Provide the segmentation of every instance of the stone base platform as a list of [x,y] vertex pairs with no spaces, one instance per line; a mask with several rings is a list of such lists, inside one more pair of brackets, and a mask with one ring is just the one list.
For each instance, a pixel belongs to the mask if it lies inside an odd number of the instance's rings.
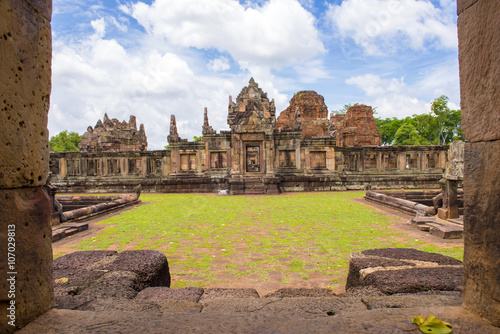
[[[443,239],[463,239],[463,224],[454,223],[443,220],[436,217],[413,217],[408,223],[409,225],[422,231],[428,232],[432,235],[439,237]],[[460,220],[456,219],[453,221],[457,222]]]
[[179,303],[170,304],[173,306],[154,309],[144,309],[130,308],[126,310],[120,309],[118,304],[108,305],[108,309],[99,311],[78,311],[53,309],[18,331],[19,334],[38,333],[163,333],[236,333],[240,334],[261,333],[285,334],[336,333],[356,334],[363,333],[380,334],[405,333],[401,330],[415,328],[410,319],[418,315],[426,316],[431,314],[452,324],[454,334],[466,334],[477,333],[500,334],[500,328],[494,327],[482,319],[457,306],[444,306],[397,308],[381,308],[369,310],[361,310],[354,308],[341,310],[331,312],[324,302],[310,296],[308,302],[309,308],[301,315],[297,314],[297,305],[305,305],[304,301],[292,300],[268,300],[261,310],[254,307],[250,308],[237,309],[230,304],[224,309],[201,309],[191,307],[183,309],[175,306]]
[[[236,333],[397,333],[416,327],[411,323],[412,317],[433,315],[452,324],[454,334],[485,333],[500,334],[500,329],[462,308],[461,282],[446,277],[444,281],[433,273],[427,273],[426,286],[417,293],[401,293],[409,290],[408,280],[395,286],[400,288],[390,292],[375,284],[352,284],[354,265],[350,269],[349,285],[345,294],[335,295],[331,289],[303,289],[285,288],[260,297],[255,289],[206,289],[195,287],[172,289],[168,287],[169,279],[167,259],[160,253],[153,251],[127,251],[120,253],[112,251],[91,251],[68,254],[54,261],[54,274],[56,281],[56,301],[60,308],[51,310],[17,332],[22,334],[31,333]],[[362,252],[360,256],[354,256],[351,264],[358,264],[356,271],[373,268],[386,269],[377,271],[385,272],[432,267],[461,267],[461,262],[438,254],[432,254],[409,249],[376,249]],[[451,282],[451,288],[440,284],[446,280]],[[412,276],[425,276],[425,270]],[[68,278],[67,282],[61,282],[61,278]]]
[[61,239],[74,234],[88,229],[88,223],[63,223],[52,227],[52,242],[55,242]]

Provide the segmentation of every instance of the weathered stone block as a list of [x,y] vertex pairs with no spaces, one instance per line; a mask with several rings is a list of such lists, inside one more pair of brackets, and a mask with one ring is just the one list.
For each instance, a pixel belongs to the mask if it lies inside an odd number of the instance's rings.
[[[35,188],[7,189],[0,190],[0,216],[2,220],[0,224],[0,264],[1,271],[0,276],[0,332],[4,333],[12,331],[17,327],[22,326],[53,307],[52,270],[51,226],[50,219],[51,207],[49,197],[42,187]],[[7,308],[10,304],[12,299],[15,303],[15,326],[10,326],[6,324],[7,314]],[[7,279],[14,277],[15,296],[9,297],[8,291],[12,287]]]
[[500,205],[500,141],[493,142],[467,143],[465,147],[464,186],[465,195],[464,226],[464,243],[465,247],[464,258],[464,306],[478,313],[493,322],[496,326],[500,326]]
[[258,292],[254,289],[222,288],[208,288],[210,289],[205,289],[204,294],[201,296],[200,303],[205,303],[205,302],[223,298],[223,299],[232,298],[259,298]]
[[149,286],[170,286],[170,277],[167,260],[164,254],[155,251],[147,250],[127,251],[119,253],[115,251],[84,251],[71,253],[54,260],[54,275],[57,280],[65,278],[65,282],[55,282],[56,307],[61,308],[76,309],[92,300],[112,297],[134,299],[138,292]]
[[67,254],[54,260],[54,271],[71,270],[87,270],[86,268],[97,263],[105,263],[114,261],[117,258],[112,255],[117,255],[117,251],[109,251],[96,250],[92,251],[79,251]]
[[457,15],[459,15],[468,8],[478,1],[479,0],[457,0]]
[[263,297],[266,298],[270,298],[274,297],[281,298],[286,298],[309,297],[334,297],[337,295],[331,289],[325,288],[283,288],[268,294]]
[[150,287],[143,290],[136,296],[135,300],[181,300],[196,303],[199,301],[204,292],[204,289],[199,287],[187,287],[183,288],[173,289],[166,287]]
[[[480,0],[461,13],[458,19],[460,75],[461,100],[463,135],[468,142],[487,141],[500,139],[500,132],[498,128],[500,121],[500,113],[498,109],[500,104],[500,83],[498,79],[500,75],[500,41],[499,35],[500,29],[500,7],[497,1]],[[462,1],[462,3],[470,3]]]
[[[51,87],[51,32],[50,21],[46,17],[52,1],[34,1],[35,7],[31,6],[28,2],[21,0],[7,0],[0,2],[0,61],[0,76],[2,80],[0,84],[0,122],[1,126],[0,137],[0,187],[7,188],[33,187],[45,184],[49,170],[48,163],[49,155],[47,121],[47,117]],[[40,9],[43,15],[34,8]]]
[[163,286],[170,287],[170,277],[168,261],[165,255],[157,251],[149,250],[137,250],[133,251],[124,251],[117,254],[116,260],[106,265],[102,266],[102,269],[125,271],[131,271],[139,275],[139,281],[144,287],[157,286]]
[[437,290],[446,291],[462,291],[462,262],[458,260],[438,254],[428,253],[412,249],[388,248],[390,249],[378,249],[366,250],[359,253],[352,254],[349,266],[349,272],[346,284],[346,291],[361,286],[372,286],[385,294],[406,293],[412,293]]
[[42,0],[26,0],[35,10],[43,16],[46,20],[51,21],[52,11],[52,1]]

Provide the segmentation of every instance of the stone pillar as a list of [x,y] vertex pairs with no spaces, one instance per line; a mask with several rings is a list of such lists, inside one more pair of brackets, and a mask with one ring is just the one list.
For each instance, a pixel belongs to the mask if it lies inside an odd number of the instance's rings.
[[51,205],[45,186],[49,171],[49,155],[47,121],[51,88],[51,1],[1,0],[0,5],[0,96],[0,157],[0,258],[0,333],[9,333],[21,327],[53,307],[54,303],[52,281]]
[[422,166],[421,170],[424,171],[428,169],[429,167],[429,157],[430,153],[423,153],[422,162]]
[[144,178],[145,177],[148,175],[148,162],[151,162],[149,161],[147,156],[143,156],[142,158],[141,156],[141,174]]
[[458,197],[458,180],[453,180],[447,179],[444,184],[442,188],[443,192],[443,207],[438,209],[438,218],[445,220],[450,219],[459,218]]
[[107,176],[108,174],[108,163],[112,163],[112,161],[106,157],[102,157],[104,158],[101,158],[101,176]]
[[445,151],[441,151],[439,154],[439,160],[438,164],[439,164],[438,168],[444,168],[446,165],[447,160],[448,160],[447,156],[447,152]]
[[327,170],[332,171],[336,170],[335,169],[335,152],[333,148],[329,147],[327,147],[326,152],[326,166]]
[[398,153],[398,166],[399,170],[404,171],[406,170],[406,152],[401,152],[403,153]]
[[122,157],[120,160],[121,168],[120,167],[120,172],[122,176],[127,176],[128,174],[128,159],[126,157]]
[[202,173],[202,160],[201,151],[197,150],[195,152],[196,170],[197,173]]
[[66,158],[60,158],[59,161],[59,174],[61,178],[63,178],[67,176],[67,162]]
[[170,165],[170,161],[171,159],[166,156],[165,155],[162,159],[162,164],[163,176],[168,176],[170,174],[171,170]]
[[363,152],[356,153],[357,167],[357,171],[362,172],[364,171],[365,153],[365,152],[361,151]]
[[377,169],[380,173],[381,172],[385,171],[384,160],[384,154],[380,152],[378,152],[377,155]]
[[458,0],[458,28],[462,123],[464,136],[467,141],[464,151],[464,191],[465,195],[464,238],[465,249],[464,260],[464,307],[491,321],[496,326],[500,326],[500,170],[500,57],[500,1],[484,0]]
[[305,150],[305,164],[304,169],[306,170],[310,170],[311,166],[310,159],[310,151],[307,147]]

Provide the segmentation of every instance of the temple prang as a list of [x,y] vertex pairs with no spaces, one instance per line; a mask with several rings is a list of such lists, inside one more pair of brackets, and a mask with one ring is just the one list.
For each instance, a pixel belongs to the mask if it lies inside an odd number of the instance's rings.
[[139,130],[137,129],[136,116],[131,115],[128,123],[127,121],[120,122],[117,118],[110,119],[106,112],[102,121],[99,119],[93,129],[90,125],[83,135],[81,141],[78,146],[81,152],[110,152],[133,151],[147,151],[148,145],[144,125],[140,124]]

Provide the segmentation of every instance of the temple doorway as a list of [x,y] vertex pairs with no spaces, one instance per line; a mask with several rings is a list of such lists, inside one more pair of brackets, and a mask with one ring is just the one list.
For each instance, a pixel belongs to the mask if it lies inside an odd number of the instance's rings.
[[246,158],[247,172],[260,172],[260,146],[247,146],[246,149]]

